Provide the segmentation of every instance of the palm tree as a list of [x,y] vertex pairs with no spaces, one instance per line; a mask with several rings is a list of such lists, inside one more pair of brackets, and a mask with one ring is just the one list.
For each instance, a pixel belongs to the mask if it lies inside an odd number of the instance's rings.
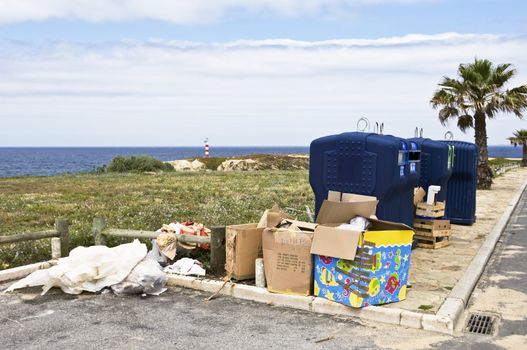
[[522,166],[525,167],[527,166],[527,130],[523,129],[517,131],[513,133],[513,136],[508,138],[508,139],[511,143],[511,144],[515,146],[522,145],[523,149]]
[[492,182],[492,171],[488,164],[487,134],[486,127],[487,118],[492,120],[499,112],[514,113],[519,119],[523,118],[523,113],[527,108],[527,84],[505,90],[505,86],[516,73],[511,64],[501,64],[495,65],[489,60],[476,58],[473,63],[460,64],[458,70],[459,79],[450,78],[445,76],[439,84],[439,88],[434,94],[430,102],[434,109],[440,107],[439,114],[439,120],[444,126],[451,119],[456,119],[458,127],[464,132],[471,128],[475,128],[475,142],[479,148],[479,158],[477,171],[478,189],[490,189]]

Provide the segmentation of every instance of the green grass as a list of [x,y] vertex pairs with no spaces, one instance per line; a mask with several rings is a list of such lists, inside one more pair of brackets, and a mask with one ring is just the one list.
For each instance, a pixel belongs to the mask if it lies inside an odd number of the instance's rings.
[[495,158],[488,161],[488,162],[491,167],[492,168],[508,164],[520,164],[521,162],[521,160],[511,160],[504,158]]
[[[236,173],[211,172],[205,173],[159,173],[153,174],[121,173],[89,174],[46,177],[0,178],[0,235],[28,232],[52,228],[55,218],[64,217],[69,220],[72,246],[93,244],[91,226],[94,216],[105,217],[109,227],[150,230],[157,230],[162,224],[177,220],[193,220],[209,226],[256,222],[264,210],[276,203],[284,208],[288,207],[304,210],[305,204],[313,206],[313,195],[309,185],[307,171],[258,171],[260,172]],[[50,259],[49,239],[0,246],[0,269]],[[110,244],[118,244],[119,240],[110,240]],[[299,215],[299,219],[307,220],[306,216]]]

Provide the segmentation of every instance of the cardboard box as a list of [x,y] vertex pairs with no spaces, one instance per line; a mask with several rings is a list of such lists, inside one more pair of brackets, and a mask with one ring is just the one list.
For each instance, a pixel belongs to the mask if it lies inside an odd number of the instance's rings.
[[415,189],[414,194],[414,198],[413,203],[414,201],[414,206],[417,206],[417,204],[423,202],[425,197],[426,197],[426,192],[422,187],[418,187],[420,188]]
[[302,222],[291,220],[286,220],[292,225],[288,228],[266,228],[263,232],[262,238],[265,274],[268,290],[272,292],[297,295],[310,295],[312,288],[312,274],[313,268],[311,250],[313,231],[317,225],[315,224]]
[[[347,223],[355,216],[374,217],[378,201],[376,197],[346,193],[342,193],[334,191],[329,191],[328,195],[328,199],[324,201],[319,211],[316,222],[324,224],[336,224]],[[350,215],[354,215],[351,218]]]
[[[313,282],[313,258],[311,254],[311,246],[313,242],[313,232],[321,232],[326,235],[320,245],[338,238],[334,234],[340,230],[331,225],[322,225],[309,223],[292,220],[285,220],[291,224],[291,228],[267,228],[263,233],[263,248],[265,275],[269,291],[288,294],[303,295],[311,295]],[[317,218],[324,218],[324,223],[334,222],[341,223],[350,221],[349,215],[351,208],[359,215],[368,216],[374,215],[378,200],[374,197],[330,191],[329,195],[330,199],[323,204]],[[348,235],[341,237],[345,239],[354,238]],[[340,246],[345,242],[340,241],[335,245]],[[358,237],[356,237],[354,244],[358,244]]]
[[[315,228],[311,253],[315,255],[314,262],[314,295],[355,307],[384,304],[405,299],[413,233],[411,228],[403,224],[371,219],[372,214],[375,210],[376,203],[373,199],[354,202],[338,202],[335,196],[328,196],[329,199],[322,204],[317,221],[320,225]],[[361,232],[335,228],[339,223],[347,222],[357,215],[369,217],[372,225],[369,231]]]
[[227,275],[236,280],[240,280],[251,279],[255,277],[255,260],[262,256],[262,233],[265,228],[258,228],[256,223],[251,224],[233,225],[226,227],[226,263],[225,267]]
[[277,205],[272,208],[265,211],[258,224],[254,223],[250,224],[232,225],[226,227],[226,262],[225,267],[227,275],[236,280],[254,279],[255,275],[255,260],[262,257],[262,234],[264,229],[270,225],[275,226],[285,218],[291,218],[286,214],[281,212]]

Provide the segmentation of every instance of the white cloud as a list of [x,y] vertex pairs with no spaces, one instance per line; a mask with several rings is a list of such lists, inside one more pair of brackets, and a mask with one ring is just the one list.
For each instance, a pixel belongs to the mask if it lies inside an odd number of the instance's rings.
[[43,20],[55,18],[70,19],[78,19],[88,21],[116,21],[142,19],[146,18],[172,22],[178,24],[202,23],[217,20],[230,11],[238,11],[248,13],[264,13],[268,12],[283,16],[292,17],[308,15],[331,15],[350,12],[355,6],[388,3],[405,4],[419,2],[428,2],[434,0],[0,0],[0,23],[10,23],[34,20]]
[[[427,137],[441,138],[446,130],[437,122],[437,111],[432,110],[428,102],[442,75],[454,75],[459,63],[473,60],[475,56],[488,58],[496,62],[514,63],[520,74],[514,83],[527,83],[527,58],[524,54],[527,38],[490,35],[468,35],[446,33],[437,35],[412,35],[371,40],[353,39],[312,42],[284,39],[219,43],[176,42],[163,40],[114,42],[83,44],[63,42],[40,46],[17,42],[0,42],[0,145],[198,145],[203,137],[209,136],[213,143],[227,145],[302,145],[321,135],[354,130],[357,119],[363,116],[384,123],[386,132],[408,137],[412,136],[415,126],[423,127]],[[502,116],[489,124],[490,144],[504,144],[507,136],[524,122],[511,117]],[[470,139],[471,135],[464,136],[458,131],[454,131],[458,138]]]

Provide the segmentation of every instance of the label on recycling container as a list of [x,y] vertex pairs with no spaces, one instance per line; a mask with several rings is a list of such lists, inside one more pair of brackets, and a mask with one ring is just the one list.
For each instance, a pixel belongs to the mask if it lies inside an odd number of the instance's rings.
[[405,174],[404,170],[404,166],[400,166],[400,177],[403,177]]
[[408,152],[406,151],[402,151],[400,150],[398,154],[398,165],[402,165],[407,164],[408,160]]
[[410,163],[410,171],[411,173],[415,173],[416,171],[416,163],[412,163],[414,162]]
[[455,153],[454,152],[454,145],[449,145],[448,152],[448,169],[453,168],[454,164]]

